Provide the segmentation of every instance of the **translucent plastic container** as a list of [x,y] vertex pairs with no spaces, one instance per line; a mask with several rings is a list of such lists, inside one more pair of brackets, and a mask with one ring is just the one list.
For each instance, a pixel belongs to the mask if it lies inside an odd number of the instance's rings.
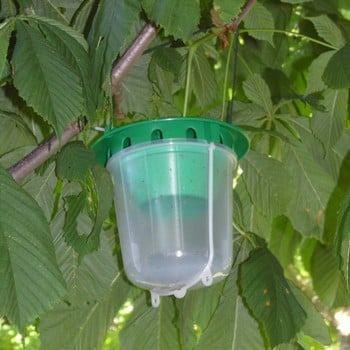
[[107,168],[113,177],[115,192],[115,202],[122,254],[125,271],[131,282],[140,287],[151,290],[153,306],[159,305],[159,296],[170,295],[183,297],[188,289],[201,285],[209,285],[222,279],[229,273],[232,263],[232,175],[237,163],[236,153],[226,146],[201,140],[179,139],[167,139],[154,142],[144,143],[129,147],[112,155],[108,161]]
[[140,287],[150,290],[153,307],[159,305],[160,296],[172,295],[183,297],[188,289],[207,286],[224,278],[230,271],[232,260],[232,180],[237,161],[249,150],[249,141],[245,134],[237,127],[217,120],[202,118],[181,117],[181,118],[164,118],[138,122],[115,128],[106,128],[104,135],[93,145],[97,160],[109,169],[114,182],[116,214],[124,267],[127,275],[131,282]]

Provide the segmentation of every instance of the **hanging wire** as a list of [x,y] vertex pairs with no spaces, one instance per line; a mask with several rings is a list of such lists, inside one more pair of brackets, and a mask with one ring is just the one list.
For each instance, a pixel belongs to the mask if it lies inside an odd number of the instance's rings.
[[233,48],[234,52],[232,56],[233,73],[232,74],[232,87],[231,85],[232,95],[228,105],[228,118],[227,120],[229,124],[232,124],[233,120],[234,102],[234,93],[236,84],[237,76],[238,49],[239,47],[239,27],[238,25],[235,35],[234,43]]

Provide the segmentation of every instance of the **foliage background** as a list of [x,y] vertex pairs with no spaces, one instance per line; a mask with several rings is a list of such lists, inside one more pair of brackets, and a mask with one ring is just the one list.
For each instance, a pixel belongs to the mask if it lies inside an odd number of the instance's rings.
[[[244,16],[238,37],[229,25],[242,11],[245,1],[209,0],[194,2],[182,0],[123,0],[117,1],[1,0],[0,58],[0,290],[1,339],[5,339],[7,323],[26,336],[34,328],[40,335],[27,349],[40,343],[41,349],[100,349],[115,317],[122,315],[117,340],[121,349],[324,349],[337,335],[335,314],[349,309],[350,248],[350,147],[349,114],[350,60],[350,4],[345,0],[306,0],[257,1]],[[233,101],[233,122],[247,132],[251,140],[251,150],[240,163],[242,171],[233,193],[236,202],[233,215],[235,261],[229,276],[220,284],[191,292],[183,299],[164,298],[158,310],[151,308],[147,294],[131,285],[124,276],[112,203],[112,184],[104,168],[97,164],[89,147],[99,135],[94,126],[119,125],[145,119],[172,116],[203,116],[226,121],[231,117],[227,111],[229,99]],[[68,125],[77,120],[88,125],[78,137],[18,185],[5,170],[55,132],[60,136]],[[152,46],[135,65],[122,84],[121,116],[115,117],[109,72],[143,26],[151,21],[161,28]]]

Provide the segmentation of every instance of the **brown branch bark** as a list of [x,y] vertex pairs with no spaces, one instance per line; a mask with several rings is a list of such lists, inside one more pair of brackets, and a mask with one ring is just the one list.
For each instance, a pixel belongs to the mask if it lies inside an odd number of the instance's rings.
[[[60,141],[56,135],[51,136],[48,140],[39,146],[17,163],[8,169],[16,182],[20,182],[22,180],[30,173],[52,156],[64,145],[81,132],[84,126],[77,122],[72,124],[65,130],[60,139]],[[139,58],[155,36],[157,31],[154,26],[149,24],[144,27],[144,28],[115,66],[112,71],[112,75],[111,77],[113,94],[115,92],[117,87],[135,62]]]
[[140,34],[133,43],[124,55],[125,59],[118,62],[114,67],[112,71],[111,77],[112,81],[112,92],[114,96],[115,114],[118,119],[124,119],[124,114],[121,106],[122,100],[122,87],[121,83],[128,72],[142,54],[144,49],[140,50],[140,47],[145,48],[151,40],[152,41],[156,34],[156,30],[153,25],[146,25]]
[[256,0],[248,0],[244,6],[238,17],[230,24],[228,25],[227,29],[228,29],[234,32],[236,31],[239,25],[250,10],[253,6],[255,4]]
[[63,132],[60,141],[56,135],[51,136],[49,139],[39,146],[26,156],[20,161],[8,169],[15,181],[19,182],[24,179],[27,175],[37,168],[58,151],[58,149],[70,141],[74,137],[80,133],[82,129],[81,125],[78,123],[73,123]]

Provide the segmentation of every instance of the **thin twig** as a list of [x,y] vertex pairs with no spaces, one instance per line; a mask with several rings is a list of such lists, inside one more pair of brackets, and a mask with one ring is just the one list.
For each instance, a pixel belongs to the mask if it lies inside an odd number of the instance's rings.
[[[17,163],[8,169],[15,181],[19,182],[57,152],[59,148],[66,144],[74,137],[80,133],[85,125],[77,122],[70,125],[63,133],[59,140],[56,135],[51,136],[48,140],[39,146]],[[112,70],[112,87],[114,93],[118,85],[120,85],[122,80],[156,35],[157,29],[152,25],[146,25],[142,31],[135,40],[131,46],[121,58]]]

